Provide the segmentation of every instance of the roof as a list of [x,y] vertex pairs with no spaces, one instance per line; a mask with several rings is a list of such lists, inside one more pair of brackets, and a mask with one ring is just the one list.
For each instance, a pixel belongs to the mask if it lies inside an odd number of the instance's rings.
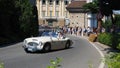
[[82,8],[84,4],[85,6],[86,2],[87,1],[74,1],[70,3],[67,7],[68,9],[71,8]]

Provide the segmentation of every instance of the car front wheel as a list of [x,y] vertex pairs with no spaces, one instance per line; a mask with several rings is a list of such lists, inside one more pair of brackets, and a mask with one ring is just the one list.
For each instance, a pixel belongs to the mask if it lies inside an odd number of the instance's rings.
[[26,53],[30,53],[30,50],[29,52],[27,48],[24,49]]
[[43,48],[43,52],[49,52],[51,49],[51,47],[49,43],[46,43],[44,47]]

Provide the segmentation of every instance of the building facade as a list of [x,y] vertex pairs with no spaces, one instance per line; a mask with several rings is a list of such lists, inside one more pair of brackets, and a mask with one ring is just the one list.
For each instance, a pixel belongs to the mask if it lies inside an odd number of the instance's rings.
[[94,15],[89,12],[85,12],[83,9],[83,5],[87,3],[92,2],[92,0],[36,0],[36,4],[38,12],[38,19],[39,25],[42,25],[56,27],[62,27],[68,25],[66,26],[74,27],[76,26],[77,27],[79,26],[83,28],[85,27],[86,29],[87,27],[96,28],[97,26],[97,24],[96,15]]
[[72,1],[74,2],[70,2],[72,3],[67,6],[67,10],[69,11],[70,16],[69,17],[70,21],[70,25],[68,26],[73,27],[83,27],[81,28],[87,27],[88,23],[87,22],[87,13],[85,10],[84,12],[83,5],[86,4],[86,1]]
[[[98,24],[97,23],[97,19],[96,14],[92,14],[91,12],[87,12],[87,21],[88,25],[87,26],[91,28],[97,28]],[[86,0],[87,3],[93,2],[95,0]]]
[[39,25],[43,25],[55,27],[62,27],[66,25],[67,25],[68,21],[69,23],[68,19],[69,17],[69,13],[66,9],[67,5],[71,3],[71,1],[69,0],[36,0],[36,4],[38,12],[38,17]]

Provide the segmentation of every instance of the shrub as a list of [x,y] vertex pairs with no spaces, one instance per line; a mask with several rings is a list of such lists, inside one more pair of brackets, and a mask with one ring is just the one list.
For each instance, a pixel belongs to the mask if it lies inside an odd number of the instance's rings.
[[4,68],[4,63],[0,62],[0,68]]
[[110,32],[110,29],[112,25],[112,21],[110,20],[106,20],[106,21],[102,23],[102,26],[105,28],[106,32]]
[[50,63],[51,61],[51,65],[49,66],[46,67],[48,68],[57,68],[61,66],[60,64],[61,60],[61,58],[56,57],[56,60],[51,60]]
[[120,33],[118,33],[117,36],[118,42],[117,49],[119,49],[120,51]]
[[120,40],[120,35],[118,33],[114,33],[113,36],[112,43],[113,41],[113,48],[117,48],[119,45],[120,41],[119,38]]
[[108,55],[105,57],[105,62],[108,68],[120,68],[120,53],[112,53]]
[[112,42],[113,38],[112,34],[108,33],[100,33],[102,34],[98,35],[98,40],[99,42],[104,44],[107,45],[112,46]]
[[99,42],[104,44],[107,45],[112,46],[110,47],[117,49],[115,48],[120,49],[120,34],[118,33],[110,34],[112,33],[100,33],[102,34],[98,35],[98,40]]
[[117,47],[119,50],[120,48],[120,42]]

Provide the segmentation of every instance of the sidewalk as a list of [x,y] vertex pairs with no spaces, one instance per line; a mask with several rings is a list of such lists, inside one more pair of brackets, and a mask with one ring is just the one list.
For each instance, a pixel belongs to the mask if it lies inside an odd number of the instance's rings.
[[107,55],[112,49],[112,48],[106,45],[102,44],[98,42],[92,42],[104,53],[102,54]]

